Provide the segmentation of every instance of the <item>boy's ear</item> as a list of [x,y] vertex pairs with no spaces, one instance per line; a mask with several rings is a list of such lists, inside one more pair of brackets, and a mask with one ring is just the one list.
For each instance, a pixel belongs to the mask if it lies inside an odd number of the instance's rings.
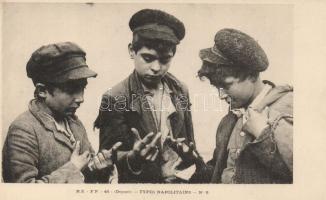
[[135,52],[131,43],[129,43],[128,47],[128,51],[131,59],[133,59],[135,55]]
[[44,98],[48,97],[47,96],[48,91],[47,90],[44,84],[40,83],[37,83],[35,86],[36,90],[35,88],[37,96]]

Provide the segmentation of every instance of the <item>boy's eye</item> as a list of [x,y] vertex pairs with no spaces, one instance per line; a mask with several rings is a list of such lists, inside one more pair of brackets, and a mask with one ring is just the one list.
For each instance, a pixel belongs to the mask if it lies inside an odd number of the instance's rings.
[[156,58],[152,56],[144,55],[142,55],[142,58],[147,62],[151,62],[155,60]]
[[160,63],[165,64],[166,64],[172,59],[170,58],[162,58],[161,60],[160,58]]

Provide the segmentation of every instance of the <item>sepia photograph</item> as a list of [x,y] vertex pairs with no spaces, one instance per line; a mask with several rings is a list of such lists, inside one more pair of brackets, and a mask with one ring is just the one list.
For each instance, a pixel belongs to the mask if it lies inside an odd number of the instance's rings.
[[1,186],[9,187],[39,188],[34,183],[45,183],[53,186],[42,186],[52,191],[55,186],[76,198],[117,195],[121,198],[136,195],[148,198],[159,195],[176,195],[182,198],[206,199],[210,197],[216,188],[230,184],[251,185],[290,188],[296,185],[294,148],[295,144],[294,114],[295,78],[295,5],[290,3],[270,4],[243,4],[194,3],[98,2],[57,2],[41,3],[7,2],[2,4],[2,94],[1,147],[2,151]]

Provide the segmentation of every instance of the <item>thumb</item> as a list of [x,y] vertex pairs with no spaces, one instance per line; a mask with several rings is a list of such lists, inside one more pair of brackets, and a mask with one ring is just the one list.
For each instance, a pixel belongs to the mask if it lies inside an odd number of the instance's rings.
[[193,151],[195,147],[193,142],[190,142],[189,145],[189,152]]
[[131,128],[131,131],[136,141],[142,140],[141,139],[141,138],[137,129],[135,128]]
[[80,149],[80,141],[77,141],[76,144],[75,148],[73,152],[73,154],[78,155],[79,155]]
[[89,157],[90,155],[90,153],[87,149],[84,153],[83,152],[81,156],[85,157]]
[[122,143],[123,142],[117,142],[117,144],[116,142],[112,148],[112,154],[116,153],[117,150],[121,147]]
[[123,142],[118,142],[116,143],[115,143],[113,147],[111,149],[112,161],[115,162],[117,161],[117,150],[121,147],[122,143]]

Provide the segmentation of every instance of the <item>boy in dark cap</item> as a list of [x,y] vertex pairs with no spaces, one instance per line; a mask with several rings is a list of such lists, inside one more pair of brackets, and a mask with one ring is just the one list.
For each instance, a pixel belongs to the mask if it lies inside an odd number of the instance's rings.
[[26,68],[28,77],[31,78],[35,86],[34,99],[30,101],[28,110],[15,119],[10,126],[3,149],[3,178],[5,182],[46,183],[72,183],[97,182],[99,176],[108,176],[113,166],[113,157],[120,143],[113,146],[111,150],[104,150],[100,152],[93,158],[90,157],[94,152],[88,139],[85,128],[75,114],[76,111],[83,101],[84,90],[87,84],[87,78],[96,77],[96,73],[88,68],[85,57],[86,53],[79,47],[75,44],[70,42],[64,42],[43,46],[35,51],[28,62]]
[[293,129],[293,89],[290,85],[276,86],[271,82],[267,81],[262,81],[259,76],[259,73],[266,70],[269,63],[266,55],[264,51],[255,40],[246,34],[234,29],[221,29],[215,36],[215,44],[212,48],[202,49],[199,54],[204,64],[198,72],[199,77],[205,77],[209,79],[210,83],[219,90],[220,99],[224,100],[230,105],[230,111],[221,121],[218,128],[216,138],[216,148],[214,152],[213,159],[205,166],[201,168],[197,168],[197,173],[193,176],[193,180],[199,182],[226,183],[292,183],[293,167],[292,141]]
[[170,183],[183,181],[175,175],[192,164],[182,159],[170,143],[178,139],[179,143],[191,145],[194,141],[192,119],[189,107],[188,89],[178,79],[168,72],[172,60],[176,51],[176,45],[185,37],[185,28],[182,22],[173,16],[160,10],[144,9],[134,14],[130,20],[129,26],[133,34],[132,42],[128,45],[130,57],[134,60],[135,70],[129,77],[118,84],[104,94],[102,100],[99,114],[95,122],[95,126],[100,129],[100,149],[110,148],[116,141],[121,141],[123,145],[118,153],[119,162],[117,163],[120,183]]

